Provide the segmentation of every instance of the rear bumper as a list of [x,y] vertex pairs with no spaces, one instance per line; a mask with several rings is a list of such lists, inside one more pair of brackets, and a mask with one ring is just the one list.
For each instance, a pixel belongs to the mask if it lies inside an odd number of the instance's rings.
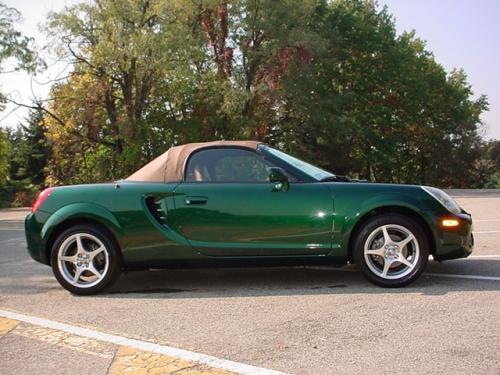
[[452,215],[460,221],[460,225],[456,228],[445,228],[441,227],[437,224],[438,231],[436,238],[436,253],[434,257],[435,260],[440,261],[468,257],[473,251],[474,245],[473,228],[471,215],[464,213]]
[[46,253],[45,249],[46,247],[41,235],[43,228],[43,224],[47,219],[51,215],[41,210],[39,210],[35,213],[31,213],[27,215],[24,222],[25,226],[25,231],[27,246],[28,251],[30,255],[35,261],[45,264],[49,265],[49,260]]

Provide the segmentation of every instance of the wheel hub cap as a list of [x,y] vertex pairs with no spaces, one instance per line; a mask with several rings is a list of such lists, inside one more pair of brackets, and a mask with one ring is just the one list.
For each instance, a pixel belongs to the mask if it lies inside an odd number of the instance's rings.
[[77,254],[77,260],[76,265],[85,269],[89,267],[90,261],[90,254]]
[[394,258],[394,259],[399,257],[399,246],[396,244],[390,244],[385,246],[385,258]]

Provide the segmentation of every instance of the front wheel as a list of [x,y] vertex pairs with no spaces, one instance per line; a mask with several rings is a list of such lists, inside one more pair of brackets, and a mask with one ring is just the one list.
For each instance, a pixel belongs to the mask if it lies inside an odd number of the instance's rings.
[[107,232],[98,226],[90,225],[76,225],[61,233],[56,240],[52,248],[51,263],[54,275],[60,284],[66,289],[74,294],[85,295],[95,294],[110,286],[118,277],[121,271],[121,259],[117,248]]
[[354,259],[359,269],[368,280],[380,286],[387,287],[401,287],[409,284],[418,278],[426,266],[429,254],[429,247],[427,238],[420,225],[412,219],[398,214],[388,214],[375,217],[368,221],[358,234],[355,241],[354,250]]

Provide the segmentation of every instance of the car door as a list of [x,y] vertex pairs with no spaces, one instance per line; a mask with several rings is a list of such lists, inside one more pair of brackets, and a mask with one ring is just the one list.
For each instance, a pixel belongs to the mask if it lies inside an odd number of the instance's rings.
[[211,256],[267,256],[290,255],[315,255],[328,253],[331,248],[333,213],[333,201],[330,190],[321,183],[306,183],[294,182],[293,175],[288,189],[274,183],[268,182],[267,169],[273,165],[261,155],[249,149],[231,148],[225,147],[199,150],[188,159],[185,174],[185,181],[178,185],[175,191],[173,208],[168,211],[169,226],[185,237],[196,250],[203,254]]

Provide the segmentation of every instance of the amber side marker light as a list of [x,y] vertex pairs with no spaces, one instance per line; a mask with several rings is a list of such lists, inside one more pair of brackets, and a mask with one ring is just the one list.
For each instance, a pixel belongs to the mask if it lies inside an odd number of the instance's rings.
[[456,227],[460,225],[460,224],[459,220],[455,219],[451,219],[447,218],[441,220],[441,225],[444,227]]

